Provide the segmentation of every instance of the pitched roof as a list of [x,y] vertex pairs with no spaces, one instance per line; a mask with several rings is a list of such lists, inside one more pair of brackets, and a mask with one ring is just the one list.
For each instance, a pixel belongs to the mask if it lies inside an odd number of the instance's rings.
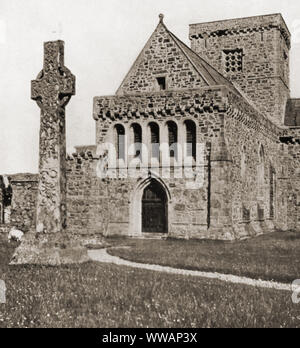
[[284,124],[287,126],[300,126],[300,99],[289,99],[287,102],[286,108],[285,119]]
[[193,65],[201,76],[207,83],[209,86],[220,85],[225,85],[239,93],[230,81],[228,80],[202,58],[185,44],[166,28],[172,38],[176,43],[188,59]]
[[199,74],[200,78],[205,81],[208,86],[214,86],[225,85],[237,94],[241,95],[234,85],[195,52],[191,49],[172,33],[166,26],[163,21],[163,17],[160,15],[160,21],[158,25],[148,41],[134,63],[122,82],[116,93],[119,94],[125,82],[138,63],[143,53],[146,49],[148,45],[152,38],[159,29],[163,27],[170,38],[175,44],[190,63],[193,67],[195,71]]

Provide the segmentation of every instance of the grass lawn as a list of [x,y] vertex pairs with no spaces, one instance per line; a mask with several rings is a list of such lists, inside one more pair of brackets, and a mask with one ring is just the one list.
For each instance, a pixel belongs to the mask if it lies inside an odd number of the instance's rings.
[[[108,250],[110,254],[121,257],[128,260],[145,263],[164,265],[179,268],[194,270],[218,272],[249,277],[256,279],[273,280],[290,283],[296,279],[300,279],[300,232],[277,232],[275,233],[266,235],[240,242],[228,243],[217,241],[156,240],[123,240],[119,244],[130,246],[129,248],[112,249]],[[116,245],[120,242],[115,241],[111,241]]]
[[223,283],[219,281],[172,275],[103,264],[91,263],[80,265],[57,267],[19,266],[6,266],[14,249],[6,243],[0,241],[0,278],[5,280],[7,287],[7,304],[0,304],[0,327],[160,327],[164,328],[183,327],[300,327],[300,305],[291,304],[291,293]]

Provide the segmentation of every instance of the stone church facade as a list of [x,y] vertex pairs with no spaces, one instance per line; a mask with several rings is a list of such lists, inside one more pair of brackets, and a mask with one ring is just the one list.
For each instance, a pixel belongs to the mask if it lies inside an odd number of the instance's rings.
[[[168,30],[161,15],[158,25],[114,96],[95,97],[93,115],[96,125],[96,145],[76,147],[76,154],[67,156],[65,165],[67,177],[66,208],[66,228],[76,239],[87,240],[104,236],[128,236],[132,237],[159,236],[184,238],[234,240],[279,230],[300,229],[300,100],[290,98],[289,71],[290,34],[281,14],[269,15],[189,25],[191,49]],[[38,175],[18,174],[9,177],[9,186],[1,176],[0,187],[0,230],[5,231],[12,225],[26,232],[35,228]],[[107,144],[112,144],[114,148],[106,148]],[[114,154],[116,161],[110,161]]]

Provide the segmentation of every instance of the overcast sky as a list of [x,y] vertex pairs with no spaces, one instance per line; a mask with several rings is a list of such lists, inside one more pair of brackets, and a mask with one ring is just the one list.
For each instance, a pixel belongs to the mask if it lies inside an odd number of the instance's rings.
[[300,96],[300,7],[300,0],[250,0],[246,1],[236,0],[0,0],[0,173],[37,172],[39,131],[39,108],[30,98],[30,81],[35,78],[42,68],[43,60],[43,41],[61,39],[65,41],[65,64],[77,78],[76,96],[72,98],[66,110],[67,120],[67,146],[70,152],[74,145],[95,144],[94,122],[92,118],[92,102],[94,96],[114,94],[131,65],[157,25],[159,13],[164,13],[166,26],[188,45],[188,24],[193,23],[273,13],[282,13],[290,30],[294,36],[291,57],[291,92],[294,97]]

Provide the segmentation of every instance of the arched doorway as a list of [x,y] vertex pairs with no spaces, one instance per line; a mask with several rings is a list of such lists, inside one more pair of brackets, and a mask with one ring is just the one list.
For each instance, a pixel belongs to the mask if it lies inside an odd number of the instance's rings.
[[142,233],[168,233],[167,212],[167,197],[164,189],[156,180],[152,180],[148,186],[144,190],[142,198]]

